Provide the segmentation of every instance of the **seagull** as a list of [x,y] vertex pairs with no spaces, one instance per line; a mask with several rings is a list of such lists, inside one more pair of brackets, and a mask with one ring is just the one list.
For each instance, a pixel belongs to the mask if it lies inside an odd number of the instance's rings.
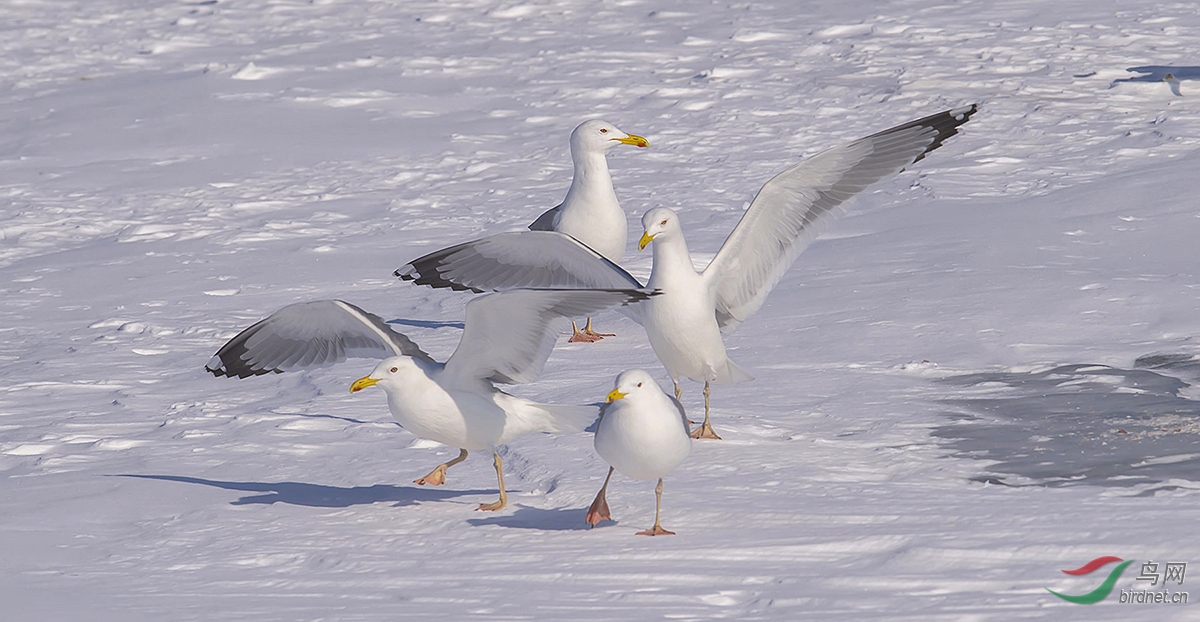
[[781,172],[763,185],[712,261],[699,273],[694,269],[677,213],[667,208],[654,208],[643,215],[639,251],[653,243],[653,265],[648,283],[644,285],[619,266],[572,238],[547,231],[499,234],[432,252],[398,269],[394,275],[418,284],[479,292],[520,287],[556,287],[657,290],[659,296],[621,310],[644,326],[649,342],[674,383],[676,400],[683,396],[678,380],[683,377],[704,383],[705,419],[692,437],[719,439],[710,422],[710,384],[746,381],[753,378],[727,357],[723,337],[756,311],[796,259],[827,224],[845,211],[841,204],[876,181],[903,170],[937,148],[978,110],[974,104],[924,117],[824,151]]
[[689,423],[680,402],[666,395],[648,372],[638,369],[623,371],[616,379],[615,388],[607,395],[607,403],[601,408],[594,439],[595,450],[611,465],[603,485],[588,511],[586,522],[592,526],[611,518],[606,499],[606,490],[614,469],[633,479],[646,480],[657,478],[655,523],[653,527],[636,535],[675,535],[661,527],[660,518],[663,477],[680,465],[689,454],[692,441],[689,435]]
[[[570,149],[574,168],[572,182],[562,203],[539,216],[528,228],[533,231],[556,231],[573,237],[613,262],[620,262],[625,255],[628,236],[627,218],[616,197],[606,159],[607,152],[621,144],[645,148],[649,146],[647,139],[641,136],[625,133],[612,124],[602,120],[588,120],[577,126],[570,136]],[[613,334],[602,334],[593,330],[590,316],[582,332],[573,323],[573,334],[569,342],[594,342]]]
[[583,431],[596,417],[596,407],[540,404],[500,391],[494,383],[517,384],[531,382],[539,375],[553,347],[560,323],[567,318],[648,299],[651,293],[629,290],[552,290],[518,289],[472,299],[467,305],[464,331],[455,352],[442,365],[406,336],[393,330],[382,318],[341,300],[322,300],[289,305],[242,331],[218,351],[205,368],[215,376],[246,377],[304,368],[328,366],[351,357],[382,358],[371,373],[355,381],[349,389],[353,394],[377,384],[386,393],[390,411],[397,422],[414,435],[460,449],[460,454],[413,483],[435,485],[444,483],[447,469],[467,459],[468,450],[490,450],[499,486],[499,501],[479,505],[479,510],[498,511],[507,505],[501,458],[496,448],[521,435],[536,432]]

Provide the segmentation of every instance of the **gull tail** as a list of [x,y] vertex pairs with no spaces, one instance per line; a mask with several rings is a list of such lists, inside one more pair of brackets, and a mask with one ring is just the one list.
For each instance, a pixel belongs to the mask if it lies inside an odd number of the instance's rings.
[[741,368],[730,360],[726,360],[727,366],[722,372],[718,374],[715,382],[721,384],[738,383],[753,380],[753,376]]
[[547,431],[565,433],[583,431],[594,423],[599,415],[599,409],[594,406],[583,406],[533,403],[531,407],[540,411],[545,417],[549,427]]
[[585,431],[599,416],[599,408],[595,406],[581,406],[538,403],[498,391],[494,395],[495,403],[503,409],[507,415],[504,431],[498,444],[504,444],[521,435],[535,432],[566,433]]

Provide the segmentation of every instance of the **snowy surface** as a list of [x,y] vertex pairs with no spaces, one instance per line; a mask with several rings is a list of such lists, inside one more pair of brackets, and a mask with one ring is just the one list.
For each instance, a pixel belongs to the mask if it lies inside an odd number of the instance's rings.
[[[1100,580],[1059,573],[1102,555],[1200,565],[1200,390],[1197,248],[1200,230],[1194,182],[1200,174],[1200,16],[1193,3],[865,0],[767,4],[702,1],[467,0],[428,2],[27,0],[0,4],[0,607],[3,620],[639,620],[643,619],[1196,620],[1200,588],[1187,606],[1069,605],[1043,589],[1083,594]],[[356,360],[327,370],[235,381],[207,376],[202,365],[235,332],[289,302],[338,296],[386,317],[441,359],[456,344],[466,296],[397,283],[390,272],[418,254],[484,234],[520,228],[563,197],[570,175],[566,136],[582,118],[601,117],[651,140],[650,150],[616,149],[609,160],[633,230],[642,211],[659,205],[678,209],[697,260],[711,258],[760,183],[804,155],[939,110],[974,102],[982,108],[961,134],[907,172],[872,188],[801,258],[760,312],[727,339],[733,358],[757,380],[713,390],[714,424],[727,441],[702,443],[665,485],[663,524],[677,537],[635,538],[653,519],[653,485],[615,478],[608,497],[617,522],[584,531],[583,515],[605,472],[587,434],[525,437],[505,448],[511,507],[493,516],[472,511],[496,494],[490,459],[475,454],[436,489],[409,484],[455,451],[414,438],[391,422],[381,392],[346,393],[374,363]],[[600,402],[619,370],[642,366],[669,384],[638,327],[613,312],[597,319],[619,338],[557,349],[541,381],[513,390],[545,402]],[[685,405],[699,412],[699,385],[685,384]],[[650,257],[636,252],[626,265],[644,276]],[[1133,588],[1134,564],[1117,587]],[[1183,82],[1162,82],[1165,65]]]

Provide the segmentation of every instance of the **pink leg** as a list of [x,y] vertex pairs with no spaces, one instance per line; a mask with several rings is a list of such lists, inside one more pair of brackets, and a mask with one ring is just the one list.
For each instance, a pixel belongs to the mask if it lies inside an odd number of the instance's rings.
[[608,474],[603,485],[589,509],[586,517],[586,521],[589,525],[594,526],[604,520],[612,520],[606,498],[606,489],[614,469],[611,465]]

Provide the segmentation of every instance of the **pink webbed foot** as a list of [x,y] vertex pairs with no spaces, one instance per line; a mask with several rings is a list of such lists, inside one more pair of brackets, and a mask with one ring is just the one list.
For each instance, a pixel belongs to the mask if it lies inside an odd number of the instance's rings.
[[694,439],[699,439],[722,440],[720,436],[716,434],[710,423],[706,420],[702,425],[691,432],[690,436]]
[[415,484],[420,485],[424,485],[439,486],[445,483],[445,481],[447,470],[447,466],[443,464],[437,467],[425,476],[414,481]]
[[593,502],[589,509],[586,517],[586,521],[589,525],[594,526],[605,520],[612,520],[609,508],[606,500],[605,491],[602,489]]
[[616,334],[605,334],[596,332],[592,327],[591,318],[588,319],[584,328],[581,332],[572,321],[573,334],[567,341],[571,343],[592,343],[601,340],[605,337],[612,337]]

